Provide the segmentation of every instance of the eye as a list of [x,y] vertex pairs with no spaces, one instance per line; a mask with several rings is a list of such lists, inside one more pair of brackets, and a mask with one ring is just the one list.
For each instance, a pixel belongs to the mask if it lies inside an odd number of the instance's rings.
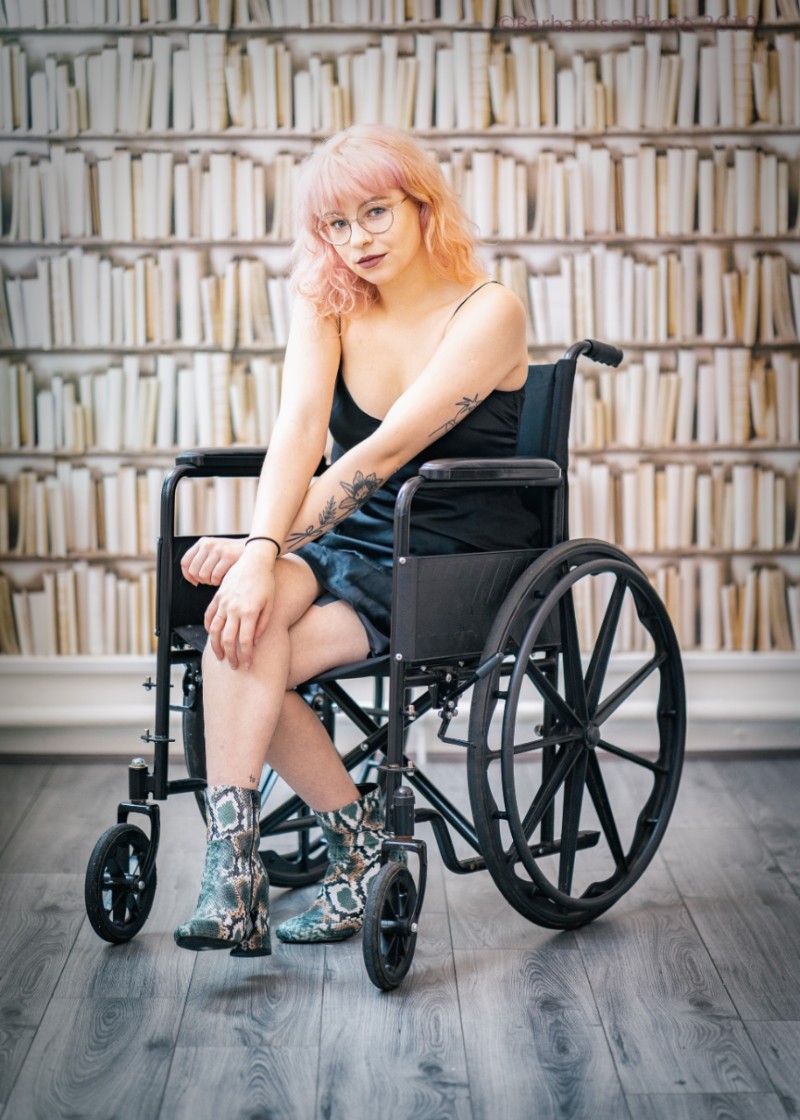
[[340,231],[346,228],[348,224],[347,220],[342,217],[331,217],[325,219],[324,223],[327,228],[334,232]]
[[380,205],[375,205],[368,208],[365,215],[366,219],[376,219],[382,217],[387,211],[387,207]]

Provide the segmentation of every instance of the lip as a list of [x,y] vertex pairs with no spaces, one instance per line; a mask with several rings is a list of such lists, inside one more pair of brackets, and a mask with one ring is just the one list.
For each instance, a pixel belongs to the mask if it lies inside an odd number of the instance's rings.
[[368,269],[377,266],[384,258],[386,254],[375,254],[365,256],[359,259],[356,263],[358,267]]

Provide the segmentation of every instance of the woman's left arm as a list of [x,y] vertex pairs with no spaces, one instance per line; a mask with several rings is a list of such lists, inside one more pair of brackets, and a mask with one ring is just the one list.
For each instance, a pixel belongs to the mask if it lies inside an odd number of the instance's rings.
[[430,361],[411,385],[393,405],[375,433],[343,455],[311,485],[284,544],[287,550],[298,548],[332,528],[365,503],[393,473],[462,420],[520,367],[527,368],[526,324],[523,306],[513,293],[492,284],[480,293],[480,304],[455,318]]

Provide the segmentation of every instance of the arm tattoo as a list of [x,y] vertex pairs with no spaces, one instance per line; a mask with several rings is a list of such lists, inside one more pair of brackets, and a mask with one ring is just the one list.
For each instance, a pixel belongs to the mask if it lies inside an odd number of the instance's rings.
[[383,484],[384,480],[379,478],[373,473],[365,476],[359,469],[355,474],[351,483],[341,481],[340,485],[345,492],[345,497],[337,503],[335,497],[330,497],[319,514],[317,525],[311,524],[301,531],[289,535],[286,539],[287,546],[298,546],[321,535],[343,520],[350,514],[365,504]]
[[456,402],[457,411],[455,416],[438,427],[434,431],[429,434],[429,438],[447,434],[467,415],[475,409],[481,402],[478,393],[473,397],[463,397],[460,401]]

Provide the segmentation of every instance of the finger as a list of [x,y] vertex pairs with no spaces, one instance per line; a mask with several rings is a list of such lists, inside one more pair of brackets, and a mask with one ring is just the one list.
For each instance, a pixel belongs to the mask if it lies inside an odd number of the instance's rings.
[[221,635],[221,646],[225,657],[232,669],[237,669],[239,665],[238,646],[239,620],[232,616],[227,618]]
[[185,553],[181,560],[180,564],[183,576],[187,581],[196,586],[198,582],[192,570],[192,565],[199,549],[199,540]]
[[220,605],[217,595],[215,595],[212,599],[205,611],[203,620],[205,629],[210,632],[211,626],[218,611],[219,611]]
[[220,561],[220,555],[216,546],[208,549],[200,559],[200,563],[197,567],[196,573],[200,582],[207,584],[213,584],[212,574]]
[[223,660],[225,656],[225,652],[223,642],[223,634],[226,623],[226,619],[218,612],[209,629],[209,642],[215,655],[218,660]]
[[254,635],[254,645],[257,645],[267,627],[269,619],[271,615],[272,605],[271,601],[265,605],[260,613],[256,623]]
[[240,658],[241,663],[248,669],[252,666],[254,651],[254,642],[256,623],[257,620],[251,616],[246,616],[240,620],[238,639]]

